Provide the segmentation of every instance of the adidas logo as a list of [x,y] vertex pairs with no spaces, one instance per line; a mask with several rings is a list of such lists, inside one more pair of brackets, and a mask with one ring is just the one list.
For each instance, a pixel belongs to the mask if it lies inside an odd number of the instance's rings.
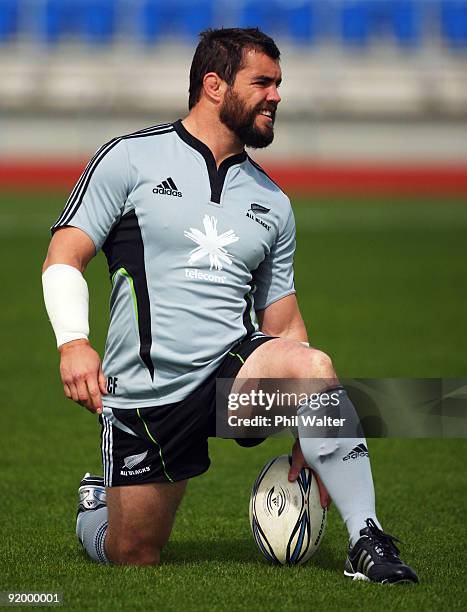
[[351,459],[356,459],[360,457],[369,456],[369,454],[368,450],[365,445],[362,443],[357,446],[344,457],[343,460],[344,461]]
[[179,191],[172,178],[168,177],[167,179],[158,184],[156,188],[153,189],[153,193],[166,195],[173,196],[182,197],[182,192]]

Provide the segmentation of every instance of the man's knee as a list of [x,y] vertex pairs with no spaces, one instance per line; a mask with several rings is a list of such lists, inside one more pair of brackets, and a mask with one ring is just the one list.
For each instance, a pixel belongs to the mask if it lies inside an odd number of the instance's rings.
[[113,563],[125,565],[158,565],[160,561],[161,550],[153,543],[142,538],[127,539],[121,538],[115,542],[112,540],[106,541],[106,554]]
[[305,349],[299,351],[298,359],[295,362],[296,378],[303,378],[334,379],[336,375],[334,369],[331,358],[325,352],[315,349]]
[[136,565],[155,565],[159,563],[161,551],[169,539],[177,508],[183,495],[186,485],[186,480],[171,484],[158,483],[130,486],[112,487],[107,490],[108,518],[108,531],[106,536],[105,545],[106,554],[112,562],[119,564]]

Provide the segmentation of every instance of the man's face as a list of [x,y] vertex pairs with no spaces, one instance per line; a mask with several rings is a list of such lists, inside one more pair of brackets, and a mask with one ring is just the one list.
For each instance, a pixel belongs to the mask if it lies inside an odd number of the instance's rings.
[[262,148],[268,146],[274,139],[274,125],[276,110],[281,99],[278,93],[278,88],[281,81],[281,71],[278,63],[261,52],[250,50],[245,53],[245,65],[237,74],[234,84],[227,89],[220,111],[219,118],[247,147]]

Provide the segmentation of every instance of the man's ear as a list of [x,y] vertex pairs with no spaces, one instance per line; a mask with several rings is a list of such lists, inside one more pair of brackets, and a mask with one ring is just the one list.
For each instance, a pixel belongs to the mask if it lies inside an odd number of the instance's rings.
[[222,79],[214,72],[209,72],[204,76],[203,81],[203,89],[204,93],[209,100],[214,103],[218,104],[222,102],[227,88],[227,83]]

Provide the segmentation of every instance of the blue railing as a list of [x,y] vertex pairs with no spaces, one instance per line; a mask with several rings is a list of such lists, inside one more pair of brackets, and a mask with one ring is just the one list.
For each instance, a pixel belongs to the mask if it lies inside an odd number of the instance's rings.
[[0,40],[3,44],[20,39],[31,39],[50,45],[69,39],[93,45],[108,45],[116,40],[127,39],[150,45],[174,38],[182,41],[192,39],[204,28],[257,25],[272,35],[298,45],[314,45],[325,42],[351,47],[364,48],[379,41],[405,48],[417,47],[435,40],[442,41],[450,48],[467,49],[467,0],[208,0],[0,0]]

